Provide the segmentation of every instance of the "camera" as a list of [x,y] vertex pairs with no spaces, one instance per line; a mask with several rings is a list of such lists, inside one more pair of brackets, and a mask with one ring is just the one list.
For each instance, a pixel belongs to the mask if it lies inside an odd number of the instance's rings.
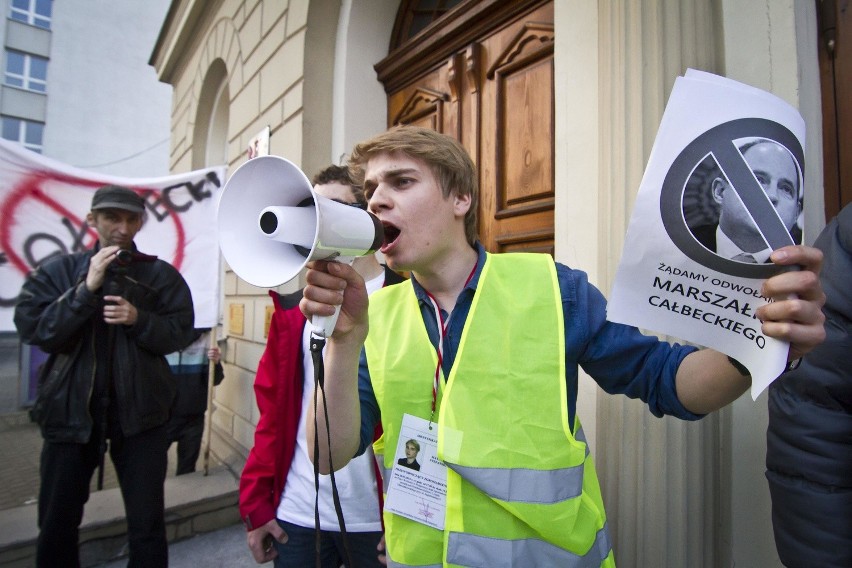
[[130,264],[133,260],[133,253],[129,250],[124,249],[120,249],[115,255],[116,259],[116,263],[122,266],[126,266]]

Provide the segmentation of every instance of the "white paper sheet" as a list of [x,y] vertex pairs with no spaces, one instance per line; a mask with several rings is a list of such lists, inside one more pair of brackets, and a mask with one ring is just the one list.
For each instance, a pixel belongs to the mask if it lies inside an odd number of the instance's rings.
[[796,177],[796,190],[801,204],[803,191],[805,123],[796,109],[774,95],[729,79],[691,69],[677,79],[665,111],[640,187],[608,306],[608,319],[672,336],[726,353],[746,366],[752,374],[752,395],[754,399],[782,372],[787,362],[788,344],[764,336],[754,311],[769,300],[760,295],[762,281],[780,270],[770,263],[750,264],[733,260],[715,249],[699,238],[718,223],[719,207],[717,191],[719,178],[734,188],[741,203],[745,202],[751,219],[746,221],[763,235],[767,250],[794,243],[791,234],[801,234],[801,212],[796,219],[797,226],[789,227],[761,186],[761,172],[755,174],[740,149],[748,142],[772,143],[786,151]]

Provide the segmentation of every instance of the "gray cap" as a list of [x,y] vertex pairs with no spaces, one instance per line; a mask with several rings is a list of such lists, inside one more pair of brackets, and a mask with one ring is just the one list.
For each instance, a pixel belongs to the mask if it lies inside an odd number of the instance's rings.
[[121,209],[137,213],[144,212],[145,207],[143,198],[130,189],[124,187],[113,185],[108,185],[100,188],[96,191],[92,200],[91,210],[96,210],[112,208],[117,209]]

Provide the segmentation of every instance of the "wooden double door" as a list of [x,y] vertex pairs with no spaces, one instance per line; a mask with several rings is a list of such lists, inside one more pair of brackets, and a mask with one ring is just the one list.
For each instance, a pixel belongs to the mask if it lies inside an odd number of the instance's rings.
[[521,251],[554,253],[554,34],[552,1],[475,1],[467,0],[446,11],[418,33],[404,27],[416,18],[412,14],[418,2],[403,2],[394,32],[394,43],[389,56],[375,66],[388,95],[388,123],[424,126],[452,136],[463,144],[478,167],[480,192],[479,215],[479,235],[486,249],[492,252]]

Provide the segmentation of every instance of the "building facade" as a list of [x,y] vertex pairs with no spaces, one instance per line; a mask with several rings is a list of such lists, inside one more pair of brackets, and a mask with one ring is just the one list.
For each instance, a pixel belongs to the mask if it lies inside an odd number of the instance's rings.
[[166,0],[139,3],[129,0],[107,1],[0,0],[5,20],[0,36],[4,49],[4,80],[0,92],[0,115],[3,138],[18,141],[31,149],[70,165],[97,172],[129,177],[154,177],[168,174],[169,109],[171,104],[171,88],[157,80],[156,72],[145,64],[168,4]]
[[[720,74],[773,93],[799,109],[807,124],[807,160],[812,187],[821,187],[821,125],[815,6],[812,2],[740,2],[733,0],[644,0],[640,2],[579,0],[420,2],[405,0],[173,0],[150,60],[162,81],[175,87],[171,115],[170,169],[177,172],[225,162],[232,170],[245,161],[250,139],[263,128],[271,129],[270,153],[288,158],[310,175],[329,163],[338,163],[354,143],[398,122],[425,124],[456,135],[471,152],[483,172],[482,187],[495,190],[494,205],[506,213],[486,216],[480,228],[491,250],[543,250],[561,262],[587,271],[591,281],[606,293],[612,285],[632,207],[674,78],[693,68]],[[696,424],[652,417],[642,403],[605,394],[587,377],[581,384],[577,409],[595,454],[619,566],[780,566],[772,538],[768,492],[764,475],[766,395],[753,402],[748,396]],[[265,290],[251,286],[225,268],[222,328],[227,331],[226,374],[230,377],[216,390],[212,452],[238,472],[252,443],[258,416],[251,384],[263,347],[271,304]],[[524,175],[501,133],[518,122],[532,126],[538,135],[526,141],[536,181],[522,195],[510,181]],[[810,242],[824,225],[821,198],[815,191],[805,215],[806,240]],[[522,93],[530,104],[511,104],[515,94]],[[298,280],[279,287],[281,293],[298,288]]]

